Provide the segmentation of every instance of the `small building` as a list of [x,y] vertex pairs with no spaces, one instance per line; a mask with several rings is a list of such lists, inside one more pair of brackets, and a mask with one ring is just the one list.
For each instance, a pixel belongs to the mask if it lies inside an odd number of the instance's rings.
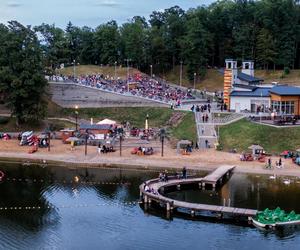
[[230,110],[237,112],[246,111],[253,113],[260,112],[268,112],[270,107],[270,89],[272,88],[254,87],[250,86],[246,88],[241,90],[240,87],[232,91],[230,95]]
[[277,113],[280,114],[290,114],[299,116],[300,114],[300,89],[299,87],[289,86],[274,86],[270,91],[270,95],[271,107],[272,111]]
[[113,125],[105,124],[80,124],[79,132],[83,134],[87,131],[89,132],[87,133],[93,134],[95,137],[95,139],[106,139],[110,136],[109,135],[113,133]]

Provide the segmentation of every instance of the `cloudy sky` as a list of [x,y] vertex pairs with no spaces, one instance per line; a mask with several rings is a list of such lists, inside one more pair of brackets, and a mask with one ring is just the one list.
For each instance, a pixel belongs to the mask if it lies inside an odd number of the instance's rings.
[[148,18],[153,10],[162,10],[177,5],[186,10],[201,5],[206,5],[214,1],[212,0],[0,0],[0,22],[5,23],[10,20],[16,20],[24,24],[37,25],[43,23],[55,24],[60,27],[65,27],[68,21],[70,21],[76,25],[81,26],[88,25],[86,26],[94,27],[111,20],[115,20],[119,23],[123,23],[132,17],[138,15]]

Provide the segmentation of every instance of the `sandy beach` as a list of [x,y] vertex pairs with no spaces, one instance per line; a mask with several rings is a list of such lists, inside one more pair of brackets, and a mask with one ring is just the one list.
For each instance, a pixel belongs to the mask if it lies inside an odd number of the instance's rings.
[[[221,165],[232,165],[236,166],[235,172],[265,174],[274,175],[272,174],[300,177],[300,167],[292,163],[292,159],[282,159],[284,167],[280,169],[275,167],[271,170],[265,168],[265,163],[259,163],[258,161],[246,162],[239,161],[239,154],[230,153],[217,151],[213,149],[201,150],[194,151],[189,155],[176,154],[176,149],[173,149],[167,142],[164,149],[164,157],[161,157],[160,148],[160,144],[156,142],[151,143],[146,147],[153,146],[155,151],[154,155],[148,156],[131,155],[132,146],[131,142],[124,143],[121,157],[118,147],[116,152],[112,153],[102,154],[97,154],[97,147],[89,146],[87,156],[84,155],[85,146],[77,146],[73,152],[69,144],[63,144],[61,140],[52,140],[50,153],[47,148],[39,148],[38,152],[31,154],[27,152],[32,148],[28,146],[19,146],[18,140],[10,140],[6,141],[0,140],[0,158],[2,161],[31,162],[37,162],[64,165],[73,165],[77,167],[86,167],[87,165],[91,167],[132,167],[140,169],[181,169],[184,165],[187,169],[200,170],[212,170]],[[272,157],[272,161],[273,165],[280,158],[276,157]]]

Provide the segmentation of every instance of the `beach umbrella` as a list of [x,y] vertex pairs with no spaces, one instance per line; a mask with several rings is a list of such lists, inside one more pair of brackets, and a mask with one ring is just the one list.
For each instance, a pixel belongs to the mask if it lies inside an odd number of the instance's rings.
[[76,137],[69,137],[69,138],[65,140],[68,142],[73,142],[71,141],[75,142],[80,140]]

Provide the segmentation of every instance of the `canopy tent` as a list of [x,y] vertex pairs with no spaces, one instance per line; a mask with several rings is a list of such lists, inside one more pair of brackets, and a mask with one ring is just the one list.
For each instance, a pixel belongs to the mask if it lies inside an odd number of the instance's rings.
[[257,144],[254,144],[249,147],[248,148],[248,149],[252,150],[252,155],[258,155],[264,153],[264,148],[261,146]]
[[107,125],[116,125],[116,121],[114,121],[109,119],[105,119],[101,121],[96,124],[102,125],[104,124]]
[[191,141],[187,140],[182,140],[178,142],[177,145],[177,154],[181,153],[180,152],[181,145],[182,146],[184,146],[191,145]]

